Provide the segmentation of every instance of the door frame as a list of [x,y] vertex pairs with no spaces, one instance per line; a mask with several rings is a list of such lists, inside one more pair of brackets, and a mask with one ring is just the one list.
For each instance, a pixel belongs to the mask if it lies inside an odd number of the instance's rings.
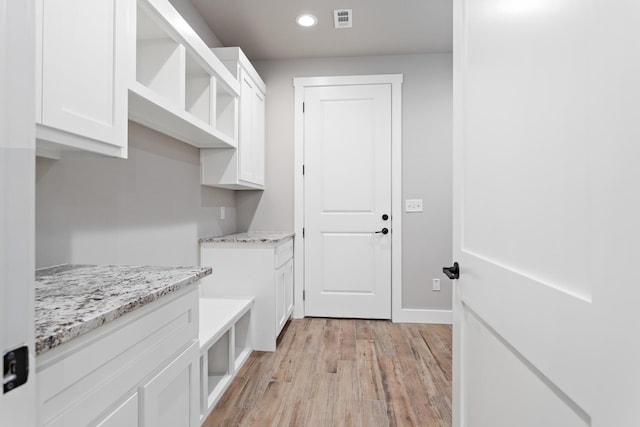
[[35,328],[34,321],[35,251],[35,121],[36,23],[36,2],[32,0],[17,2],[9,0],[0,0],[0,60],[8,66],[0,67],[0,167],[0,217],[3,228],[0,232],[0,309],[3,313],[0,322],[0,355],[22,346],[28,346],[29,371],[26,383],[5,394],[0,394],[0,425],[37,426],[38,412],[36,382]]
[[304,154],[304,124],[303,105],[305,88],[319,86],[391,84],[391,199],[391,212],[392,222],[391,245],[391,311],[392,321],[398,321],[402,308],[402,141],[401,86],[403,79],[403,74],[383,74],[379,75],[330,76],[294,78],[294,162],[295,166],[294,195],[295,214],[294,219],[294,307],[293,318],[305,318],[303,294],[304,286],[304,244],[303,237],[304,215],[304,181],[303,176]]

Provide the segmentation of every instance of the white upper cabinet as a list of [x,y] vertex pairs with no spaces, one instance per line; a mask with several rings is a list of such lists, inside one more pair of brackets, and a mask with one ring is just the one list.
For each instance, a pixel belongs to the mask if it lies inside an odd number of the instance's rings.
[[118,157],[127,157],[127,24],[135,12],[135,0],[37,0],[36,5],[37,28],[36,41],[37,50],[36,71],[36,118],[37,154],[56,158],[63,149],[81,149]]
[[200,148],[237,147],[237,99],[239,95],[239,83],[167,0],[137,0],[136,19],[129,24],[129,119],[144,125]]
[[201,150],[202,184],[239,190],[246,189],[264,189],[265,179],[264,169],[265,159],[265,98],[266,86],[240,48],[236,47],[212,48],[213,52],[235,76],[240,86],[240,98],[238,126],[239,130],[238,145],[237,150]]

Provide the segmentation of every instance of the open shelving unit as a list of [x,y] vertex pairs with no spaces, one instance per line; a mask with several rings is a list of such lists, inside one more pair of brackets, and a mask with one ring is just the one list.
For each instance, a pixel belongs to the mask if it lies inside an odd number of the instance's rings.
[[248,358],[252,351],[251,316],[254,300],[250,299],[211,298],[201,297],[199,305],[200,378],[201,400],[201,421],[204,421],[216,404],[238,371]]
[[200,148],[228,148],[237,146],[237,123],[239,86],[238,82],[167,0],[137,0],[136,17],[129,25],[129,62],[130,66],[129,97],[129,119]]

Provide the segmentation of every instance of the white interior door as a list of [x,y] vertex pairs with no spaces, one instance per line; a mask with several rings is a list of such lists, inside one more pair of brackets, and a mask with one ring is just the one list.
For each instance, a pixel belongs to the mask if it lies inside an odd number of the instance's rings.
[[386,84],[307,87],[304,92],[305,208],[305,315],[310,316],[374,318],[391,318],[391,84]]
[[640,258],[640,166],[640,122],[638,112],[640,93],[640,5],[637,1],[587,2],[576,0],[531,1],[527,0],[455,0],[454,27],[454,259],[460,263],[460,277],[454,288],[454,425],[503,427],[640,426],[640,368],[640,342],[635,335],[640,322],[640,271],[636,267]]

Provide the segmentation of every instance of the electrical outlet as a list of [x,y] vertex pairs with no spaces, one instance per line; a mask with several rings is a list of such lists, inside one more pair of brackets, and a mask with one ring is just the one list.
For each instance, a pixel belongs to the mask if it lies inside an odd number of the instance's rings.
[[433,281],[433,291],[440,291],[440,279],[438,278],[434,278]]
[[226,207],[222,206],[220,208],[220,216],[221,220],[224,220],[226,215],[225,208]]
[[423,200],[421,199],[408,199],[406,200],[405,201],[405,212],[422,212],[423,210]]

